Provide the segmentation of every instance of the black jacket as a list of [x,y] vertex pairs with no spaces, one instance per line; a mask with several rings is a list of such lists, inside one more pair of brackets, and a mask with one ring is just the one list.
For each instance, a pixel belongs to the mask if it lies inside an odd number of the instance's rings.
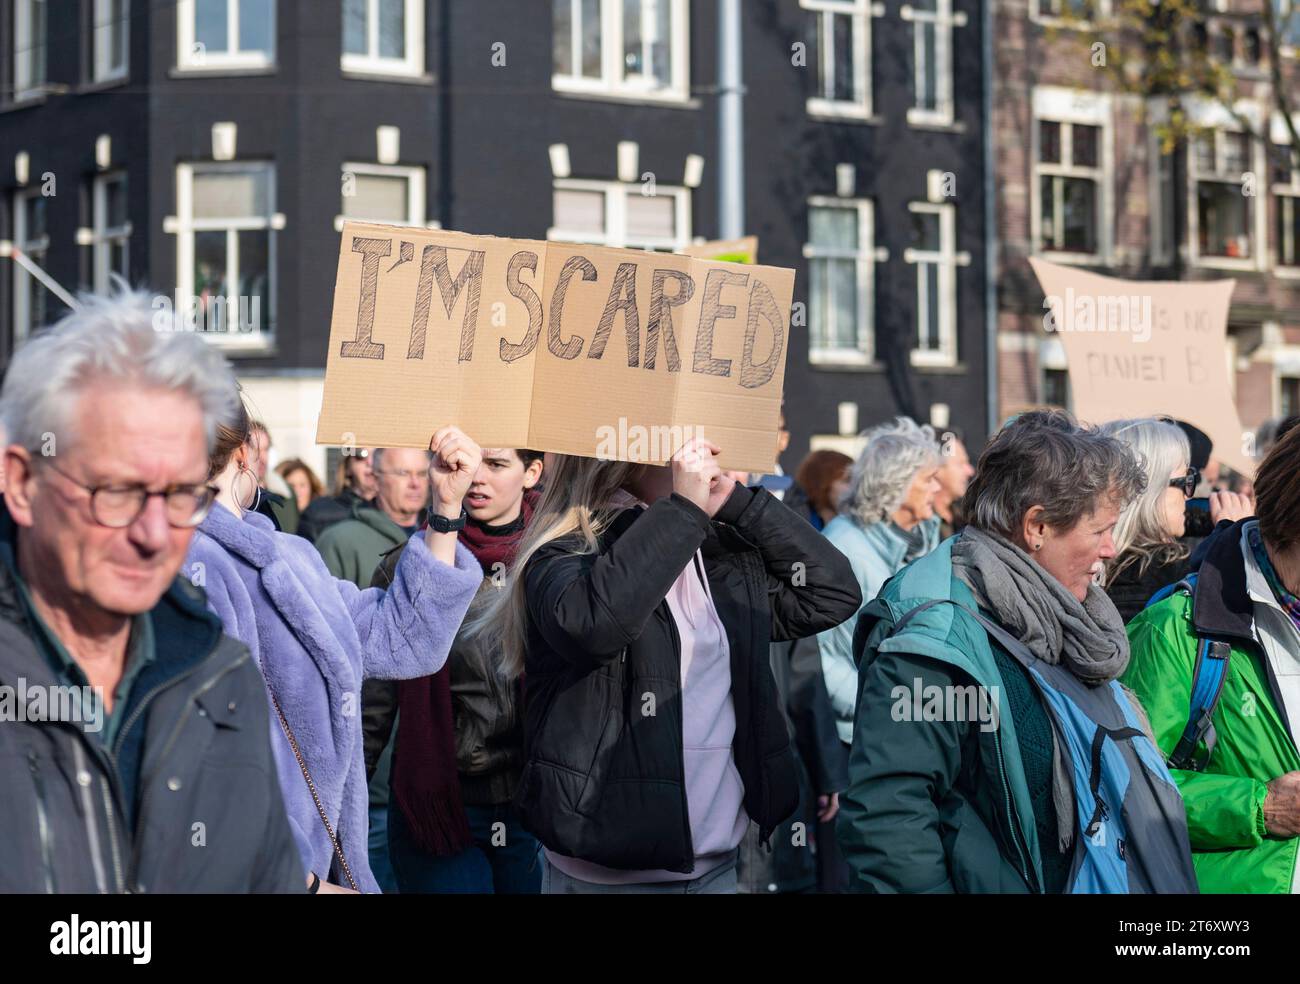
[[312,501],[299,517],[296,532],[300,536],[314,543],[321,533],[330,526],[352,517],[354,508],[365,501],[350,488],[346,488],[337,496],[320,497]]
[[813,635],[855,615],[862,601],[847,558],[767,492],[738,486],[713,520],[692,503],[677,494],[615,516],[593,554],[575,554],[573,541],[555,540],[532,557],[524,571],[529,623],[526,660],[525,769],[514,801],[525,827],[555,852],[614,868],[692,871],[694,856],[685,795],[681,713],[680,638],[664,597],[701,547],[712,596],[728,637],[736,724],[733,755],[745,788],[744,807],[764,838],[797,808],[799,793],[789,738],[769,664],[769,642]]
[[[222,634],[220,622],[206,610],[201,591],[179,578],[151,612],[157,655],[131,687],[127,706],[113,711],[127,716],[111,748],[72,720],[7,721],[0,726],[0,892],[93,893],[198,893],[305,892],[306,878],[286,816],[269,737],[272,718],[262,677],[244,645]],[[7,564],[0,562],[0,686],[47,690],[55,685],[55,675],[33,641],[33,632]],[[12,521],[0,506],[0,549],[11,549]]]
[[813,637],[771,644],[770,650],[772,671],[794,745],[796,770],[800,787],[800,803],[794,815],[779,825],[768,849],[761,845],[757,825],[751,824],[742,843],[738,864],[738,892],[749,894],[801,892],[815,889],[818,879],[815,832],[818,828],[816,797],[844,791],[848,785],[848,753],[838,735],[834,714],[825,685],[817,639]]

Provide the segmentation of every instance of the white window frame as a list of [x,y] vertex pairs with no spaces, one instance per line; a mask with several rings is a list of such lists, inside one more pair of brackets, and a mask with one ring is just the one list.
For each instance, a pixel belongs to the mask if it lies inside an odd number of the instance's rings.
[[95,177],[92,190],[92,281],[94,293],[108,293],[110,285],[110,274],[120,272],[110,269],[111,245],[121,244],[124,258],[129,270],[129,240],[133,229],[128,218],[121,226],[108,227],[108,204],[107,191],[109,184],[122,181],[125,195],[129,192],[127,172],[120,171]]
[[883,3],[866,0],[799,0],[801,8],[817,16],[818,50],[820,64],[811,67],[819,84],[819,92],[824,92],[824,81],[834,77],[833,21],[831,15],[849,17],[852,25],[854,57],[853,71],[855,98],[851,100],[839,100],[820,95],[807,97],[806,110],[810,116],[846,119],[868,120],[873,117],[874,109],[872,20],[885,14]]
[[[669,40],[672,77],[669,86],[657,87],[623,78],[623,0],[600,0],[601,40],[601,74],[599,78],[589,78],[580,74],[552,72],[552,86],[554,91],[650,102],[686,102],[690,95],[689,68],[690,47],[689,36],[689,0],[656,0],[670,5],[670,36]],[[571,26],[571,67],[581,61],[581,0],[570,0],[572,7],[570,18]]]
[[641,239],[630,245],[627,239],[626,202],[629,196],[641,194],[644,186],[640,183],[564,178],[555,178],[552,190],[597,191],[605,193],[604,235],[594,235],[588,231],[569,230],[554,226],[548,229],[547,238],[551,240],[626,248],[634,248],[669,251],[679,251],[691,243],[691,197],[689,188],[656,184],[654,197],[669,196],[674,198],[676,236]]
[[[809,362],[813,365],[838,365],[867,366],[875,363],[875,263],[882,259],[875,245],[874,226],[874,203],[871,199],[813,196],[808,199],[809,217],[813,208],[834,208],[856,212],[858,235],[857,249],[839,249],[806,242],[803,248],[803,256],[810,262],[817,259],[846,259],[855,261],[857,288],[856,320],[858,344],[854,349],[818,346],[809,331]],[[809,309],[814,301],[809,287]],[[808,280],[811,286],[811,269]]]
[[123,41],[122,61],[120,65],[111,64],[114,53],[112,49],[112,0],[94,0],[92,8],[92,77],[94,82],[108,82],[125,78],[129,75],[130,52],[130,29],[131,21],[130,0],[122,0],[121,26]]
[[[950,126],[954,123],[954,57],[953,28],[967,25],[967,15],[963,12],[952,12],[952,0],[936,0],[936,11],[921,10],[905,4],[900,8],[900,19],[914,23],[913,105],[907,110],[907,121],[913,125]],[[917,105],[916,98],[920,93],[926,66],[922,26],[931,23],[935,31],[935,56],[937,63],[935,74],[936,94],[936,108],[932,110]]]
[[[949,202],[908,202],[908,210],[915,213],[932,214],[939,216],[940,245],[938,250],[925,250],[909,247],[903,251],[904,262],[916,266],[916,318],[910,357],[912,366],[951,367],[957,365],[957,291],[956,274],[957,266],[969,258],[959,254],[956,248],[955,205]],[[921,331],[928,318],[928,302],[926,287],[925,266],[936,265],[938,269],[939,313],[939,349],[920,349]]]
[[[38,188],[28,190],[19,190],[12,196],[14,246],[39,266],[44,268],[50,243],[47,212],[47,227],[45,235],[38,240],[28,240],[25,205],[27,200],[45,197]],[[35,329],[43,326],[30,324],[31,314],[28,303],[31,285],[36,279],[23,267],[16,262],[11,264],[13,271],[13,287],[14,341],[18,341],[28,336]],[[40,283],[40,289],[45,290],[45,286]]]
[[194,50],[195,40],[196,0],[177,0],[176,7],[178,37],[177,66],[180,70],[203,71],[230,69],[254,69],[271,67],[275,64],[278,17],[275,0],[271,0],[272,17],[270,51],[256,50],[245,51],[238,49],[239,5],[237,0],[227,0],[227,32],[229,43],[234,46],[218,52],[205,51],[201,54]]
[[1225,141],[1221,138],[1228,132],[1246,136],[1250,173],[1266,175],[1263,145],[1251,134],[1242,130],[1235,120],[1221,120],[1213,128],[1215,155],[1215,173],[1202,175],[1199,168],[1197,147],[1194,142],[1188,146],[1187,161],[1188,184],[1187,199],[1188,254],[1191,264],[1206,268],[1237,270],[1266,270],[1269,238],[1267,227],[1267,209],[1260,207],[1261,195],[1245,196],[1250,213],[1248,227],[1251,240],[1251,254],[1247,257],[1201,256],[1199,244],[1199,225],[1198,194],[1200,182],[1242,185],[1244,172],[1234,181],[1223,171],[1225,158]]
[[[1054,87],[1037,87],[1033,95],[1033,120],[1031,131],[1030,241],[1032,254],[1050,259],[1055,262],[1091,265],[1108,264],[1112,255],[1114,231],[1112,203],[1114,170],[1113,129],[1109,95]],[[1096,253],[1087,253],[1040,249],[1042,226],[1041,180],[1043,176],[1090,179],[1097,182]],[[1072,164],[1073,153],[1072,124],[1099,127],[1098,165],[1094,167],[1077,167]],[[1041,126],[1043,122],[1060,124],[1061,128],[1061,163],[1053,164],[1040,162]]]
[[[403,224],[418,227],[426,227],[426,172],[424,167],[416,166],[388,165],[360,162],[344,162],[341,172],[357,175],[406,178],[407,182],[407,215]],[[341,231],[345,221],[387,221],[358,216],[346,216],[345,211],[345,196],[341,196],[341,210],[335,222],[336,231]]]
[[400,59],[379,56],[379,0],[366,0],[367,6],[366,28],[367,34],[367,54],[341,52],[341,67],[343,71],[355,74],[420,77],[425,71],[425,0],[405,0],[405,57]]
[[1031,21],[1048,27],[1084,30],[1093,30],[1099,20],[1104,20],[1111,15],[1111,0],[1094,0],[1094,7],[1097,15],[1094,19],[1080,20],[1064,16],[1060,11],[1065,0],[1029,0],[1029,14]]
[[[266,230],[268,234],[268,294],[266,308],[261,314],[263,323],[254,331],[205,331],[201,333],[206,340],[225,348],[268,348],[273,337],[278,286],[277,265],[277,232],[280,225],[276,211],[276,166],[270,161],[238,161],[228,162],[181,163],[176,166],[177,211],[175,229],[177,240],[177,300],[182,314],[188,313],[194,301],[193,263],[194,259],[194,233],[204,231],[227,231],[227,264],[234,257],[234,272],[238,273],[238,232],[246,230]],[[231,171],[243,171],[252,169],[264,170],[269,174],[267,216],[236,219],[195,219],[193,215],[193,185],[195,176]]]
[[[47,0],[14,0],[13,30],[11,51],[12,57],[13,100],[18,101],[43,95],[48,83],[49,17]],[[32,36],[35,25],[32,13],[39,6],[45,10],[44,33],[39,45],[35,44]],[[39,79],[33,69],[38,63],[41,69]]]

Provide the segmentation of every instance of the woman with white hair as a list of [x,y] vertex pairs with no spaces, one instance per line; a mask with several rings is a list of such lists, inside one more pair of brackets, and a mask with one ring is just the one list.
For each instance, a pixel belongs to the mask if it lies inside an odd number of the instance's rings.
[[[825,526],[824,535],[849,559],[866,606],[894,573],[937,546],[939,524],[933,507],[935,495],[941,490],[937,477],[941,454],[933,429],[901,416],[894,421],[868,429],[863,435],[865,443],[854,465],[839,514]],[[852,741],[858,674],[852,655],[852,640],[857,618],[852,618],[817,636],[826,684],[835,713],[838,735],[846,744]]]
[[[1186,432],[1170,421],[1154,417],[1114,421],[1101,426],[1101,432],[1120,441],[1133,452],[1146,480],[1146,488],[1123,509],[1113,535],[1117,554],[1108,560],[1100,582],[1126,624],[1137,615],[1160,588],[1177,583],[1190,572],[1189,552],[1183,540],[1185,529],[1185,503],[1194,493],[1200,478],[1199,471],[1190,464],[1191,450]],[[1244,497],[1231,493],[1214,493],[1209,503],[1212,522],[1244,519],[1253,513],[1253,505]]]

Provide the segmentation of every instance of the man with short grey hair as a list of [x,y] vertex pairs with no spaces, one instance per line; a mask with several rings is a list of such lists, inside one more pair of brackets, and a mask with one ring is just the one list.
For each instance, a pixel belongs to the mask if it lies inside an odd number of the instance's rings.
[[63,321],[28,341],[13,357],[0,398],[6,495],[0,509],[0,768],[0,831],[0,892],[302,892],[306,881],[285,815],[269,741],[265,686],[245,647],[223,635],[219,621],[204,607],[201,570],[178,575],[194,530],[214,501],[207,468],[218,421],[229,415],[233,382],[227,360],[192,333],[158,331],[147,295],[122,293],[110,298],[89,298]]

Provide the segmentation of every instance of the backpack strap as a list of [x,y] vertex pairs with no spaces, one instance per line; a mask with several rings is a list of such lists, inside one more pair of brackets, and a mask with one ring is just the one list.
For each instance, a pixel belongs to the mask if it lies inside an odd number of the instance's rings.
[[1142,608],[1148,608],[1166,599],[1181,590],[1186,590],[1190,594],[1194,594],[1198,576],[1197,572],[1191,572],[1183,579],[1173,584],[1163,587],[1155,592]]
[[[1168,760],[1170,769],[1202,771],[1206,768],[1217,740],[1212,718],[1223,689],[1230,661],[1231,647],[1227,642],[1202,637],[1198,639],[1197,654],[1190,700],[1189,717],[1183,733]],[[1197,747],[1203,741],[1206,749],[1204,755],[1197,756]]]

